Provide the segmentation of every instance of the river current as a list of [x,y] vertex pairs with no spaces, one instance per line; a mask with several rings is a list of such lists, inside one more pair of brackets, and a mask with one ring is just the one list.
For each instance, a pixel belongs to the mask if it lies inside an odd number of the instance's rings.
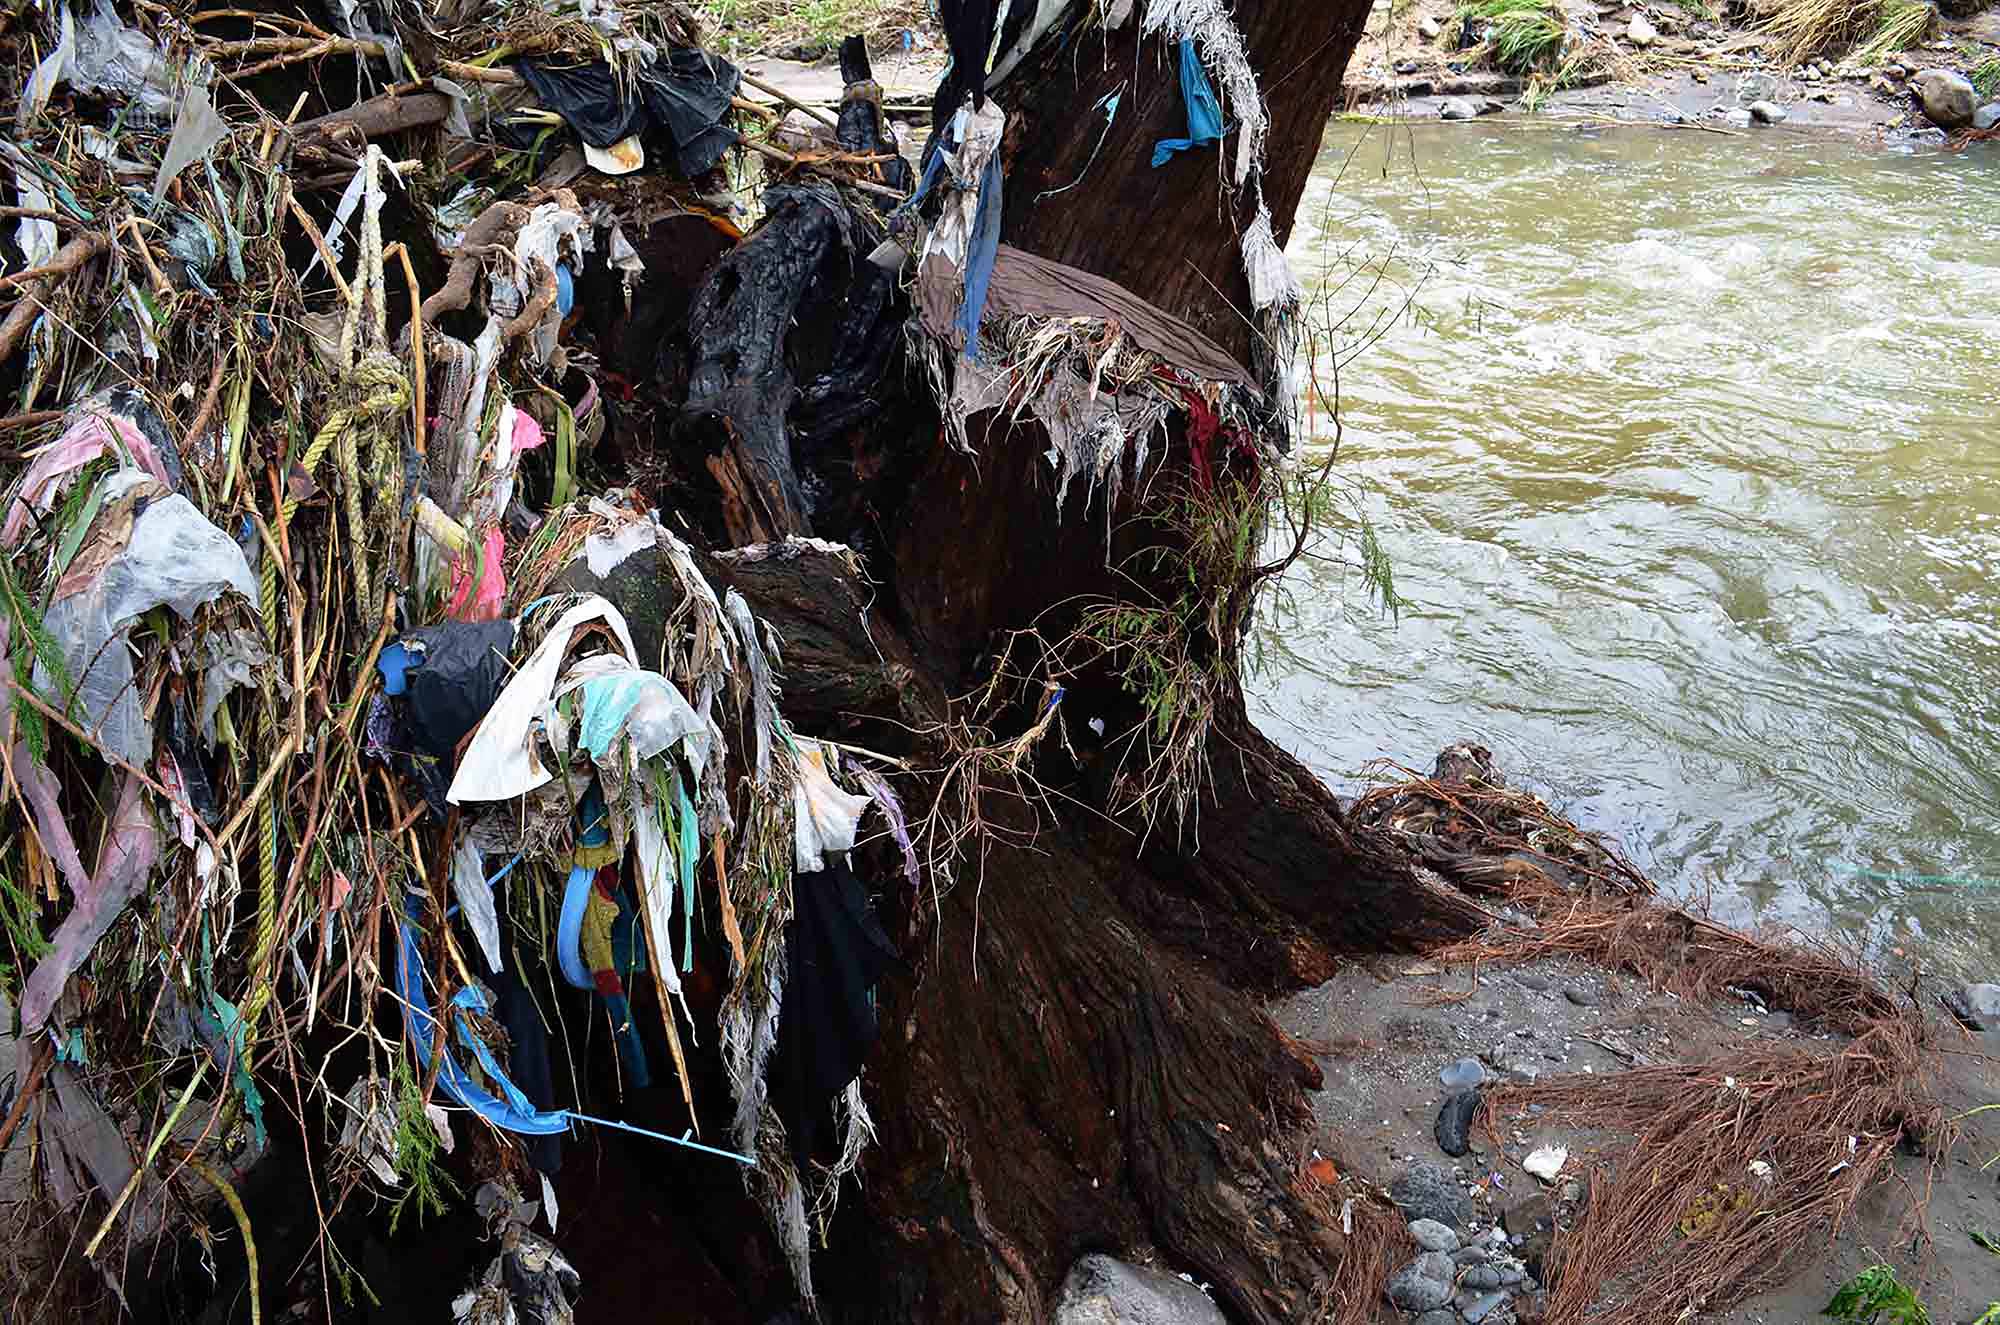
[[[1493,748],[1504,770],[1586,825],[1609,832],[1666,889],[1736,923],[1789,924],[1970,969],[2000,965],[2000,151],[1910,154],[1777,130],[1745,137],[1536,123],[1331,127],[1290,250],[1329,334],[1312,358],[1323,389],[1338,371],[1342,429],[1338,470],[1354,519],[1372,524],[1405,605],[1385,614],[1356,568],[1356,537],[1339,560],[1297,567],[1260,622],[1253,700],[1264,728],[1350,794],[1383,755],[1423,767],[1443,743],[1468,736]],[[1312,448],[1332,443],[1326,411],[1312,409]]]

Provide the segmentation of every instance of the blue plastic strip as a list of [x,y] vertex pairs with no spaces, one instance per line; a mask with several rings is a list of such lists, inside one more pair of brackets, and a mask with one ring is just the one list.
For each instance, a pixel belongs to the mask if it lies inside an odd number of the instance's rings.
[[569,876],[564,890],[557,940],[557,953],[559,968],[566,982],[574,988],[590,990],[596,988],[582,956],[580,946],[581,928],[588,902],[595,871],[586,866],[575,866]]
[[1220,106],[1192,39],[1179,42],[1180,78],[1183,97],[1187,109],[1188,133],[1187,138],[1162,140],[1156,144],[1151,164],[1155,168],[1161,167],[1176,154],[1207,143],[1220,141],[1222,134],[1222,118]]
[[[438,1084],[451,1098],[506,1131],[530,1135],[555,1135],[569,1130],[570,1115],[562,1111],[546,1112],[518,1109],[488,1093],[461,1069],[447,1047],[442,1053]],[[415,931],[407,920],[398,920],[399,940],[395,979],[397,992],[404,1008],[405,1032],[419,1062],[427,1065],[432,1058],[436,1023],[424,989]],[[493,1071],[495,1081],[506,1081],[504,1075]]]

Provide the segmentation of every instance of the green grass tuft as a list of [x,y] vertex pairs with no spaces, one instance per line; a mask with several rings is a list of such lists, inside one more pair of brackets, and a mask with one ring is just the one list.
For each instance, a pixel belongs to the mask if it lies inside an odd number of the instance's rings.
[[1518,74],[1545,67],[1554,61],[1564,46],[1567,29],[1553,0],[1469,0],[1459,6],[1455,18],[1461,30],[1470,25],[1486,24],[1484,44],[1498,67]]
[[2000,95],[2000,56],[1989,58],[1971,70],[1969,78],[1983,102]]

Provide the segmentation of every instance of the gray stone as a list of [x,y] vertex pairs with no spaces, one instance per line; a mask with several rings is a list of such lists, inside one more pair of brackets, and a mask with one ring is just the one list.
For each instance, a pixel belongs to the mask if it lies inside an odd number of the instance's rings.
[[1436,1165],[1420,1161],[1407,1166],[1390,1184],[1389,1195],[1408,1220],[1430,1219],[1462,1232],[1473,1220],[1472,1200],[1452,1174]]
[[1976,91],[1968,80],[1954,71],[1932,68],[1918,75],[1915,86],[1925,114],[1932,122],[1942,128],[1951,129],[1970,124],[1978,107]]
[[1632,45],[1642,48],[1648,47],[1658,40],[1660,34],[1657,29],[1643,13],[1636,13],[1627,26],[1627,39]]
[[1980,107],[1975,112],[1970,126],[1974,129],[1982,131],[2000,127],[2000,100]]
[[1732,127],[1741,128],[1749,128],[1754,122],[1753,116],[1747,109],[1733,108],[1723,113],[1724,122]]
[[1500,1269],[1500,1286],[1510,1288],[1523,1284],[1527,1277],[1523,1269],[1513,1266],[1508,1266]]
[[1456,1313],[1448,1308],[1441,1308],[1422,1314],[1416,1318],[1415,1325],[1457,1325],[1458,1319]]
[[1769,124],[1781,123],[1788,118],[1787,113],[1783,108],[1774,102],[1766,100],[1759,100],[1748,107],[1752,117],[1757,122]]
[[1451,1256],[1456,1265],[1463,1267],[1486,1264],[1491,1258],[1491,1252],[1485,1248],[1477,1246],[1465,1246]]
[[[1596,1007],[1599,1002],[1598,994],[1584,986],[1571,986],[1564,989],[1565,998],[1574,1005],[1581,1007]],[[1754,118],[1756,112],[1754,106],[1751,111]]]
[[1436,41],[1441,34],[1442,26],[1436,18],[1427,16],[1419,22],[1418,29],[1420,34],[1425,40]]
[[1464,1288],[1485,1292],[1501,1287],[1501,1274],[1497,1267],[1489,1264],[1467,1268],[1459,1281]]
[[1052,1318],[1055,1325],[1226,1325],[1226,1319],[1219,1307],[1195,1286],[1171,1274],[1123,1262],[1107,1255],[1091,1254],[1078,1259],[1064,1279]]
[[2000,1029],[2000,984],[1981,983],[1963,986],[1947,997],[1946,1004],[1953,1014],[1970,1029],[1977,1031],[1988,1031]]
[[1478,1090],[1462,1090],[1448,1097],[1442,1106],[1434,1127],[1434,1133],[1438,1146],[1447,1155],[1455,1158],[1465,1156],[1470,1148],[1470,1129],[1480,1104],[1480,1096]]
[[1480,1085],[1484,1078],[1484,1072],[1478,1060],[1471,1058],[1463,1058],[1439,1071],[1440,1084],[1450,1091],[1465,1091],[1473,1089]]
[[1737,100],[1741,106],[1754,101],[1773,99],[1781,89],[1778,78],[1772,73],[1754,72],[1743,75],[1738,81]]
[[1515,973],[1514,980],[1526,989],[1537,992],[1544,992],[1552,988],[1553,982],[1548,976],[1536,972],[1524,971]]
[[1495,1309],[1507,1303],[1509,1295],[1503,1291],[1495,1291],[1483,1295],[1463,1311],[1464,1318],[1471,1325],[1480,1325],[1492,1315]]
[[[1432,1253],[1425,1253],[1396,1273],[1389,1281],[1386,1291],[1390,1301],[1403,1310],[1413,1312],[1426,1312],[1445,1306],[1452,1298],[1451,1267],[1449,1258]],[[1444,1263],[1442,1273],[1438,1272],[1437,1261]]]
[[1409,1229],[1413,1238],[1424,1251],[1449,1254],[1460,1250],[1460,1238],[1457,1232],[1448,1226],[1431,1219],[1419,1219],[1411,1222]]
[[1445,120],[1468,120],[1476,118],[1479,112],[1477,106],[1472,102],[1464,98],[1453,97],[1446,100],[1439,106],[1439,116]]

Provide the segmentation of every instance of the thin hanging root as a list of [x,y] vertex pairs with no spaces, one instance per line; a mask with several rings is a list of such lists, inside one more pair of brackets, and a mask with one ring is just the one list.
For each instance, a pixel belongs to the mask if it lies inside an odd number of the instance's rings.
[[220,1173],[198,1158],[191,1155],[186,1158],[186,1165],[213,1186],[231,1211],[243,1239],[248,1272],[251,1325],[261,1325],[261,1301],[257,1250],[250,1222],[242,1202],[231,1184]]
[[699,1122],[692,1099],[691,1080],[683,1048],[665,983],[657,977],[659,971],[671,969],[662,962],[671,959],[671,948],[655,931],[650,908],[642,903],[639,910],[646,938],[649,958],[653,964],[657,997],[663,1027],[683,1095],[695,1133],[699,1137]]

